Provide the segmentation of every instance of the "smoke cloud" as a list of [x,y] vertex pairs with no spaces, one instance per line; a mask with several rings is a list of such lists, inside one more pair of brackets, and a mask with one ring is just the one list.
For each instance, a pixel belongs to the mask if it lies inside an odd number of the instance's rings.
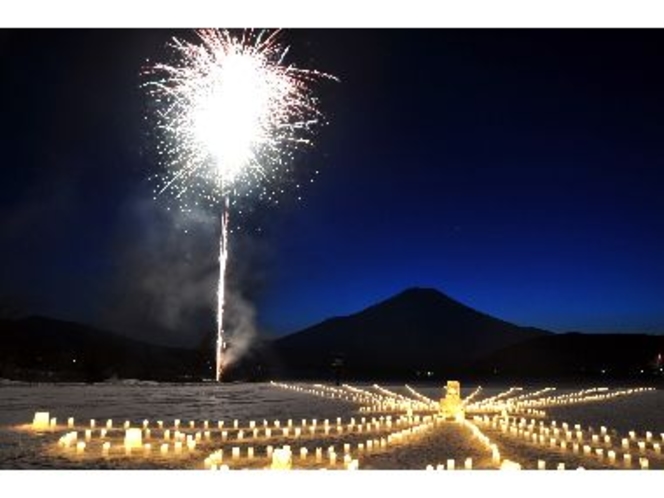
[[[199,210],[188,212],[168,210],[153,199],[129,202],[123,215],[135,219],[133,224],[121,222],[120,226],[135,226],[131,233],[117,234],[117,262],[110,304],[99,320],[121,333],[142,340],[176,346],[209,349],[211,359],[214,354],[213,347],[216,328],[216,297],[218,278],[219,218],[210,212]],[[256,327],[256,310],[251,301],[260,293],[266,279],[265,265],[268,253],[264,244],[245,232],[236,230],[230,237],[229,265],[227,274],[224,328],[229,345],[227,363],[233,364],[246,354],[259,333]]]

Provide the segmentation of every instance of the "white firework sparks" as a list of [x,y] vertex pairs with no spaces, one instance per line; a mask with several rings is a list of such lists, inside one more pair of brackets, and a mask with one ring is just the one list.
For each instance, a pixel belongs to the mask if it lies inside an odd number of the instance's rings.
[[228,247],[227,233],[229,199],[234,196],[258,192],[260,197],[269,191],[264,187],[282,176],[289,166],[295,151],[312,143],[313,132],[323,121],[313,90],[313,84],[321,80],[335,78],[319,71],[300,69],[284,62],[289,49],[278,42],[279,31],[246,31],[238,38],[226,30],[204,29],[195,31],[199,44],[175,38],[169,46],[174,52],[173,63],[156,63],[145,72],[151,77],[145,86],[157,103],[156,128],[160,135],[158,150],[161,162],[167,167],[157,193],[170,193],[182,200],[189,191],[208,204],[221,207],[220,276],[218,294],[217,381],[223,370],[223,329],[224,281]]

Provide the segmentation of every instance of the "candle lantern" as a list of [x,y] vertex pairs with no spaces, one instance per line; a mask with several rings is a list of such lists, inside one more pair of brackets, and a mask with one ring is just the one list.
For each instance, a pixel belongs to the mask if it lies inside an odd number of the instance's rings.
[[282,448],[278,448],[272,453],[272,457],[271,470],[290,470],[292,467],[292,456],[291,451],[289,447],[284,447]]
[[142,446],[142,434],[140,429],[134,428],[126,429],[125,434],[124,444],[126,449],[139,448]]

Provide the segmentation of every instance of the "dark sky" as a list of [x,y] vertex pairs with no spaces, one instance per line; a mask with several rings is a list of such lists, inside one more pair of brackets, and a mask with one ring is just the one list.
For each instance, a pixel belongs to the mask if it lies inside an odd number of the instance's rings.
[[[410,286],[432,286],[477,309],[512,322],[560,331],[664,333],[664,68],[664,33],[660,30],[487,30],[327,30],[287,30],[281,39],[291,46],[290,62],[335,74],[341,82],[321,85],[320,96],[329,125],[319,131],[316,148],[300,154],[295,168],[308,181],[299,203],[285,178],[286,194],[278,205],[253,204],[248,214],[236,215],[231,245],[231,286],[252,306],[262,332],[283,335],[331,316],[351,313]],[[5,30],[0,32],[0,160],[0,299],[27,313],[39,313],[90,323],[161,342],[193,343],[205,328],[212,327],[218,226],[213,211],[184,216],[163,197],[153,201],[150,176],[160,172],[146,120],[147,102],[139,74],[148,59],[161,60],[169,37],[189,33],[164,30]]]

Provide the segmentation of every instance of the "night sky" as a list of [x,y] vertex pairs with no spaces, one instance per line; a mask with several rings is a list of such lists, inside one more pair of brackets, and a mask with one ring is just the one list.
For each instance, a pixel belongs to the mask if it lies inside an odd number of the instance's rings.
[[[263,334],[286,334],[335,315],[349,314],[411,286],[433,287],[474,308],[510,322],[558,331],[664,333],[664,31],[606,30],[325,30],[287,30],[281,39],[292,47],[288,61],[336,75],[341,82],[321,84],[319,94],[329,125],[319,130],[315,148],[298,155],[295,178],[285,178],[280,204],[248,203],[236,217],[231,242],[231,286],[252,308]],[[6,308],[80,321],[158,342],[191,344],[213,325],[218,226],[215,211],[182,215],[166,197],[153,200],[151,175],[160,173],[146,116],[149,109],[140,74],[147,61],[165,58],[164,46],[173,35],[190,36],[189,32],[162,30],[0,30],[0,154],[0,298]],[[297,179],[307,185],[296,193],[292,188]]]

